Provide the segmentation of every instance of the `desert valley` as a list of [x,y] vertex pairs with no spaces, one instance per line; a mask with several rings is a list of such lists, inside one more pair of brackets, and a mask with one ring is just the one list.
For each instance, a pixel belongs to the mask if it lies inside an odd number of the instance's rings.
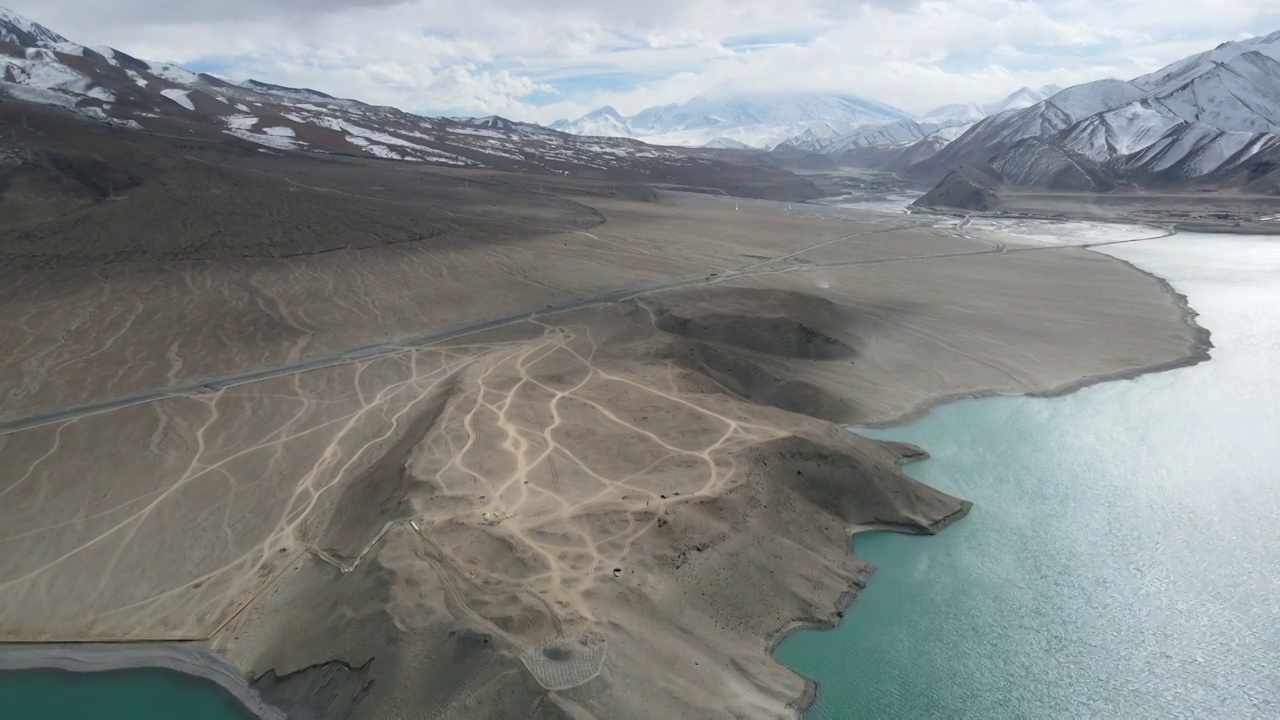
[[1280,231],[1280,34],[1229,44],[1140,79],[1020,91],[998,103],[955,106],[921,118],[878,103],[826,99],[793,106],[836,119],[729,122],[716,97],[626,117],[612,110],[547,127],[501,118],[437,118],[259,81],[236,82],[76,43],[8,11],[0,15],[0,597],[0,681],[40,667],[84,671],[160,667],[210,680],[260,718],[482,718],[799,717],[823,690],[773,653],[797,629],[835,626],[871,577],[872,565],[849,552],[850,534],[883,530],[926,536],[969,521],[970,499],[926,484],[903,469],[931,448],[848,430],[899,425],[951,400],[998,395],[1059,397],[1106,381],[1204,364],[1214,346],[1184,288],[1154,273],[1139,249],[1201,231],[1257,236]]

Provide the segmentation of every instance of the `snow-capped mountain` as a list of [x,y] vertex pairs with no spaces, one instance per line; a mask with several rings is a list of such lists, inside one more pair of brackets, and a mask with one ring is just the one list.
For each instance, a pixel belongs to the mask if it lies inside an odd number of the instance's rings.
[[70,45],[68,40],[43,26],[33,22],[4,8],[0,8],[0,41],[9,42],[25,47],[40,47],[55,49],[60,45]]
[[1048,137],[1093,114],[1141,98],[1143,91],[1132,84],[1117,80],[1101,80],[1066,89],[1049,98],[1022,109],[1007,110],[979,121],[970,130],[939,153],[911,169],[911,174],[922,179],[937,179],[963,164],[985,161],[1023,139],[1031,137]]
[[961,103],[957,104],[950,104],[939,107],[923,115],[921,120],[927,122],[944,122],[948,121],[975,122],[989,115],[983,106],[973,103]]
[[1224,43],[1211,50],[1197,54],[1171,64],[1154,72],[1134,79],[1134,84],[1150,91],[1154,91],[1184,83],[1197,77],[1248,52],[1258,52],[1280,61],[1280,30],[1269,35],[1246,40]]
[[1170,129],[1155,142],[1140,150],[1113,160],[1115,168],[1131,176],[1157,176],[1183,178],[1198,178],[1244,166],[1254,159],[1275,154],[1280,148],[1280,137],[1270,133],[1253,133],[1223,130],[1200,123],[1184,122]]
[[753,149],[749,145],[730,138],[717,137],[700,146],[704,148],[719,149],[742,150]]
[[[0,8],[0,96],[26,102],[59,106],[90,120],[157,134],[209,141],[244,143],[267,152],[298,150],[353,155],[432,164],[566,173],[587,172],[621,179],[713,185],[731,189],[740,171],[712,152],[655,147],[627,138],[581,137],[502,118],[430,118],[303,88],[292,88],[254,80],[234,83],[206,74],[193,73],[176,65],[142,60],[111,48],[90,48],[70,42],[54,31]],[[817,189],[802,180],[788,199],[816,196]],[[789,176],[772,178],[786,187],[794,178],[779,169],[753,168],[752,172]],[[759,192],[743,185],[743,193]]]
[[558,120],[549,125],[553,129],[576,135],[606,137],[633,137],[633,133],[625,118],[611,106],[603,106],[573,121],[565,120]]
[[1061,90],[1058,86],[1048,85],[1038,89],[1023,87],[998,101],[984,104],[972,103],[965,103],[945,105],[930,111],[921,117],[921,122],[933,122],[945,126],[949,121],[963,123],[971,123],[1007,110],[1024,108],[1047,99]]
[[885,146],[865,145],[851,147],[829,154],[837,165],[865,168],[897,173],[902,173],[911,167],[933,156],[968,130],[972,123],[944,127],[934,131],[916,141]]
[[938,154],[905,170],[916,178],[939,178],[966,164],[989,167],[1001,181],[1013,185],[1074,190],[1107,190],[1119,182],[1153,185],[1226,182],[1249,183],[1274,172],[1280,153],[1280,38],[1280,31],[1264,37],[1227,43],[1130,81],[1102,80],[1069,88],[1026,108],[986,118]]
[[[857,147],[885,147],[909,144],[923,138],[940,129],[943,124],[930,122],[926,123],[907,120],[890,123],[880,123],[864,125],[846,134],[833,138],[811,138],[804,136],[790,139],[780,147],[835,156]],[[948,121],[945,125],[949,126],[959,124],[957,121]]]
[[[833,135],[828,128],[811,128],[782,142],[777,149],[792,151],[816,152],[832,156],[840,156],[855,148],[864,147],[904,148],[908,144],[921,140],[940,129],[958,127],[967,127],[987,116],[1008,110],[1025,107],[1046,98],[1048,93],[1057,91],[1056,86],[1047,86],[1039,91],[1024,87],[996,102],[980,105],[973,103],[946,105],[932,111],[919,120],[904,120],[863,125],[843,134]],[[957,136],[948,132],[945,143],[936,138],[929,143],[932,152],[914,152],[914,156],[920,157],[935,152]],[[867,158],[870,154],[862,153],[858,157]]]
[[1009,110],[1025,108],[1045,100],[1061,91],[1061,87],[1054,85],[1047,85],[1037,89],[1023,87],[997,102],[985,104],[984,110],[988,116]]
[[751,147],[769,149],[790,138],[808,132],[813,138],[838,136],[864,125],[914,120],[910,114],[884,104],[852,96],[809,93],[736,93],[723,89],[693,98],[685,103],[647,108],[629,117],[621,115],[609,107],[603,107],[573,121],[561,120],[551,124],[552,128],[576,134],[630,137],[661,145],[701,146],[717,138],[733,140]]

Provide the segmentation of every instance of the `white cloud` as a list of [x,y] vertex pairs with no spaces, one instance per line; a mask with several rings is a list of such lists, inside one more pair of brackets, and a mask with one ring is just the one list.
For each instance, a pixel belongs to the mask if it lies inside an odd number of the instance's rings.
[[578,114],[607,102],[626,112],[672,102],[726,83],[757,89],[805,89],[854,93],[919,112],[949,102],[992,100],[1022,85],[1071,84],[1106,76],[1131,77],[1230,39],[1280,28],[1280,10],[1254,0],[1118,0],[1101,4],[1092,0],[876,0],[855,3],[842,0],[510,0],[221,0],[216,3],[176,3],[160,0],[8,0],[15,10],[82,43],[111,45],[144,58],[217,66],[226,75],[301,86],[417,111],[492,112],[541,121]]

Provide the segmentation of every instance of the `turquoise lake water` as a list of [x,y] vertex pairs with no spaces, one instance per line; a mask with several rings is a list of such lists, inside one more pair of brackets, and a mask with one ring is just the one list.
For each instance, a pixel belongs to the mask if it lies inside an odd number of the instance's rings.
[[799,632],[778,647],[779,660],[820,684],[809,718],[1278,718],[1280,707],[1280,239],[1182,235],[1163,240],[1112,247],[1112,253],[1164,277],[1187,296],[1213,337],[1212,360],[1193,367],[1095,386],[1062,398],[992,398],[951,403],[906,426],[864,434],[919,444],[933,456],[908,468],[914,477],[975,502],[970,516],[933,538],[879,533],[857,537],[854,550],[878,569],[835,630]]
[[254,718],[232,696],[214,683],[173,672],[155,669],[78,673],[55,670],[31,670],[0,673],[0,718],[7,720],[250,720]]

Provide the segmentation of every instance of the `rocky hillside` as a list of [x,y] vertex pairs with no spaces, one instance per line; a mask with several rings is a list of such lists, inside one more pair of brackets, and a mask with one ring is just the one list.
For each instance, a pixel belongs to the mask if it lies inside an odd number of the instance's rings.
[[1054,190],[1104,192],[1120,187],[1229,188],[1272,194],[1277,184],[1276,164],[1280,154],[1280,36],[1279,32],[1267,36],[1225,44],[1130,81],[1102,80],[1069,88],[1025,109],[1001,113],[978,122],[961,137],[925,159],[894,169],[908,177],[925,182],[948,177],[963,165],[976,166],[1008,186]]
[[658,147],[630,139],[581,137],[498,117],[476,118],[423,117],[394,108],[334,97],[316,90],[286,87],[253,80],[236,83],[169,64],[147,61],[107,47],[92,48],[73,43],[52,30],[0,8],[0,98],[60,107],[85,119],[149,133],[177,136],[199,141],[249,143],[263,152],[311,151],[462,167],[481,167],[713,187],[735,194],[802,200],[819,195],[812,183],[780,170],[757,164],[745,166],[718,152]]

